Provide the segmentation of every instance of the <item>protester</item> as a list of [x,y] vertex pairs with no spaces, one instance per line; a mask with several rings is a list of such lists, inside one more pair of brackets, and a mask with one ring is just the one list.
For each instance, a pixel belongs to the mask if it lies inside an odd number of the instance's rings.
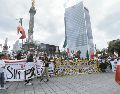
[[28,54],[27,58],[27,62],[33,62],[34,61],[33,56],[33,54],[29,53],[31,54]]
[[8,54],[4,54],[4,59],[6,60],[10,60],[10,55]]
[[42,81],[44,76],[45,75],[48,83],[49,79],[48,68],[49,66],[47,54],[44,54],[44,58],[42,59],[45,65],[45,68],[43,73],[41,77],[41,80],[39,81]]
[[21,58],[22,56],[22,54],[23,53],[19,52],[16,57],[18,61],[19,60],[23,58]]
[[42,69],[43,64],[42,57],[41,56],[37,56],[35,64],[36,64],[36,66],[37,78],[40,78],[42,74],[43,68]]
[[106,72],[106,70],[104,70],[108,67],[107,66],[106,60],[104,60],[100,63],[99,67],[101,71],[102,72]]
[[[33,60],[33,54],[30,53],[29,52],[27,57],[27,62],[33,62],[34,60]],[[25,79],[25,85],[32,85],[32,83],[30,83],[30,81],[31,79],[28,78],[28,79]],[[34,70],[34,69],[33,70]],[[33,71],[34,72],[34,71]],[[34,74],[33,74],[34,75]]]
[[0,89],[6,89],[4,85],[4,79],[5,81],[4,74],[5,66],[5,62],[3,61],[4,55],[2,53],[0,56]]

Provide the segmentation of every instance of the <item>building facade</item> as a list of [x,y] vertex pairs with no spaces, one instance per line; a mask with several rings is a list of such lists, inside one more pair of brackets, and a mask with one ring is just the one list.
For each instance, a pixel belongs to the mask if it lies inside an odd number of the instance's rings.
[[59,46],[52,45],[48,44],[40,43],[41,44],[37,45],[38,47],[37,48],[39,52],[42,52],[47,53],[47,54],[52,56],[56,54],[54,53],[59,53],[60,52],[59,47]]
[[65,9],[65,41],[67,41],[67,48],[71,49],[69,50],[79,51],[80,49],[81,53],[81,58],[86,58],[86,55],[87,51],[90,53],[94,51],[93,48],[94,50],[93,38],[92,34],[91,25],[89,13],[88,9],[85,6],[84,8],[83,2],[81,2],[71,7]]
[[[54,55],[55,53],[59,53],[60,52],[59,47],[60,46],[57,46],[49,44],[42,43],[39,41],[33,41],[33,43],[32,47],[34,51],[32,52],[37,51],[37,53],[42,52],[43,53],[47,53],[47,55]],[[22,45],[24,46],[23,47],[24,51],[28,51],[30,49],[28,48],[32,48],[28,46],[30,45],[27,43],[26,43]]]

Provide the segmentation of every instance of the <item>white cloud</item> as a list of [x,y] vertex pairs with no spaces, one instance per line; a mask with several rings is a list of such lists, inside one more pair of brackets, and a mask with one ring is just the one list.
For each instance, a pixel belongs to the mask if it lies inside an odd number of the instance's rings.
[[[57,45],[61,45],[63,44],[64,36],[64,6],[65,0],[36,0],[36,11],[35,20],[34,35],[34,39],[43,42]],[[102,48],[107,47],[107,41],[117,38],[119,38],[120,33],[118,31],[120,25],[119,18],[119,9],[120,9],[119,5],[120,1],[118,0],[83,0],[85,5],[89,10],[91,18],[91,22],[92,26],[94,41],[98,48]],[[0,13],[1,11],[0,18],[0,43],[3,43],[6,37],[8,37],[8,39],[9,45],[13,44],[19,37],[16,32],[16,28],[18,25],[18,20],[15,19],[20,17],[24,18],[23,21],[23,26],[25,27],[25,31],[27,32],[29,27],[29,10],[31,6],[31,0],[1,0],[0,7]],[[72,5],[78,1],[83,1],[81,0],[69,0]],[[114,25],[109,26],[107,25],[108,23],[106,22],[108,22]],[[115,30],[116,32],[113,37],[113,31]],[[116,34],[116,38],[115,36]]]
[[119,22],[120,12],[119,7],[120,9],[119,2],[120,4],[120,0],[85,0],[84,3],[87,7],[89,10],[91,18],[91,22],[92,26],[93,34],[95,44],[97,44],[97,47],[101,49],[107,47],[107,45],[108,41],[112,41],[111,40],[119,38],[118,36],[120,35],[119,30],[120,23]]

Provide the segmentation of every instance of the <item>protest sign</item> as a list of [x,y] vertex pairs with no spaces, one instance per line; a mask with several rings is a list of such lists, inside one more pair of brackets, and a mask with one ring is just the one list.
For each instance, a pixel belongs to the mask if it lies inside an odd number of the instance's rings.
[[[6,60],[8,61],[4,61],[6,62],[5,71],[6,76],[5,77],[6,81],[23,81],[27,79],[31,79],[35,77],[41,76],[44,70],[44,66],[42,62],[35,62],[37,63],[31,62],[27,62],[24,60]],[[54,75],[54,64],[51,62],[49,65],[48,71],[49,75]]]

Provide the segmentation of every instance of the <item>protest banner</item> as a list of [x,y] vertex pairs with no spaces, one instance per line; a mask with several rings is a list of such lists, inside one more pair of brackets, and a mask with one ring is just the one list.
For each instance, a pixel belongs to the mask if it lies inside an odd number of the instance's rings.
[[44,69],[44,65],[42,61],[43,60],[37,60],[36,65],[36,76],[38,77],[42,75]]
[[[6,64],[5,69],[5,75],[6,73],[5,78],[5,80],[8,81],[23,81],[27,79],[31,79],[35,77],[41,76],[44,70],[44,66],[42,62],[35,62],[37,63],[31,62],[26,62],[26,60],[5,60]],[[51,62],[49,65],[48,71],[50,72],[48,72],[50,76],[52,75],[53,77],[54,73],[54,64]]]
[[62,63],[58,62],[56,63],[55,66],[55,73],[57,76],[72,75],[87,74],[93,73],[97,73],[98,72],[97,61],[91,61],[83,60],[85,61],[80,60],[75,62],[74,61],[70,61],[60,62]]
[[48,70],[49,76],[54,76],[54,63],[53,62],[49,62],[49,65]]
[[5,71],[6,77],[5,75],[6,79],[5,77],[6,81],[22,81],[26,79],[29,79],[34,78],[35,74],[35,72],[34,63],[32,62],[27,62],[24,60],[17,60],[13,61],[12,59],[12,61],[10,60],[8,61],[4,61],[6,62]]
[[24,72],[25,70],[24,71],[25,62],[27,61],[20,61],[22,62],[16,61],[4,61],[6,62],[5,71],[6,76],[4,77],[6,77],[5,80],[8,81],[23,81],[25,78]]

